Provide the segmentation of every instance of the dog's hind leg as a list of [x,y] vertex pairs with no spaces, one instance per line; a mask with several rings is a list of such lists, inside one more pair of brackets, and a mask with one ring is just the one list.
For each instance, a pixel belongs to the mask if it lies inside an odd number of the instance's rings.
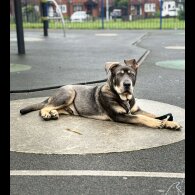
[[49,107],[47,104],[47,106],[40,110],[40,116],[45,120],[49,120],[53,118],[54,118],[52,113],[50,112],[52,111],[56,109],[56,108],[50,105]]
[[58,110],[62,111],[62,110],[70,105],[73,101],[75,97],[76,93],[72,86],[64,86],[59,89],[55,95],[49,98],[48,103],[45,107],[40,110],[40,114],[41,116],[44,120],[57,119],[59,118],[59,115]]
[[59,117],[59,112],[56,110],[51,110],[50,113],[52,119],[58,119]]

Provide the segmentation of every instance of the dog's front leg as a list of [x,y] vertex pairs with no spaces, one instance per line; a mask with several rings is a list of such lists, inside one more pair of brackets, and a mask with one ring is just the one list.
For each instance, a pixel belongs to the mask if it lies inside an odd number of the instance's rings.
[[[142,115],[152,118],[156,118],[157,116],[151,113],[144,111],[140,109],[138,110],[137,111],[132,113],[134,115]],[[161,119],[160,118],[160,120],[161,120]]]
[[182,127],[177,123],[170,123],[172,124],[171,126],[169,122],[168,124],[166,120],[162,120],[156,119],[142,115],[135,115],[123,114],[119,114],[115,116],[115,121],[118,122],[128,123],[132,124],[143,125],[148,127],[161,129],[163,128],[179,130]]
[[160,116],[157,117],[157,116],[151,113],[145,111],[141,109],[135,104],[131,110],[131,113],[135,115],[142,115],[153,118],[161,120],[164,120],[165,119],[169,121],[173,121],[173,117],[171,113],[170,113]]
[[163,121],[156,119],[152,118],[142,115],[136,115],[122,114],[124,115],[119,114],[121,115],[116,115],[115,120],[115,121],[120,122],[133,124],[142,125],[153,128],[160,128],[160,129],[164,127],[164,121]]

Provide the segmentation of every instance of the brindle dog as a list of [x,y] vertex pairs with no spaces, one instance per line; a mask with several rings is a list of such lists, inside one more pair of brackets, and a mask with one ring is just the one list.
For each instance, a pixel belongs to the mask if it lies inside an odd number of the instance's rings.
[[41,103],[32,105],[20,110],[20,114],[25,114],[32,111],[40,110],[40,116],[45,120],[58,119],[60,114],[66,114],[83,116],[84,117],[102,120],[109,120],[117,122],[128,123],[133,124],[142,125],[153,128],[164,128],[176,130],[182,129],[179,123],[173,121],[173,118],[171,114],[168,114],[158,117],[153,114],[144,111],[140,109],[136,102],[133,94],[133,90],[135,85],[136,80],[137,70],[139,66],[135,59],[130,60],[124,60],[124,64],[117,62],[107,62],[105,66],[106,71],[108,75],[108,80],[104,85],[100,86],[70,85],[62,86],[52,97],[50,97]]

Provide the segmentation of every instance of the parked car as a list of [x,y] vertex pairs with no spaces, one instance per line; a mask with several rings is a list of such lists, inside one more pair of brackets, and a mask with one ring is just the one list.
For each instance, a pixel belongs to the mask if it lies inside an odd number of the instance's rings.
[[87,20],[89,17],[88,13],[87,15],[85,11],[77,11],[73,13],[70,18],[71,22],[81,22]]
[[113,9],[112,13],[111,11],[111,16],[113,19],[120,18],[121,18],[122,14],[122,10],[120,9]]

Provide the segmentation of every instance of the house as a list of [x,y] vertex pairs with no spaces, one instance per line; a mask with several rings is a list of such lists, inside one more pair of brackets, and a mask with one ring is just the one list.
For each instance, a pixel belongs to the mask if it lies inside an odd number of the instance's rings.
[[[70,17],[74,12],[79,11],[86,11],[87,13],[88,14],[95,18],[101,16],[101,0],[55,0],[56,2],[59,6],[61,10],[64,17]],[[22,7],[32,4],[37,11],[40,11],[40,6],[41,0],[21,0]],[[48,9],[50,17],[51,16],[55,16],[56,12],[57,12],[56,7],[52,1],[53,0],[49,0],[49,5]],[[14,5],[13,0],[10,0],[10,15],[14,16]],[[109,8],[110,12],[114,7],[113,8],[114,3],[114,0],[108,0]],[[104,17],[106,14],[106,0],[104,0]]]
[[183,10],[184,9],[185,1],[183,0],[164,0],[163,2],[162,11],[162,15],[163,17],[168,16],[177,16],[179,11],[179,10]]
[[[65,8],[60,10],[62,10],[62,14],[66,17],[70,17],[74,12],[79,11],[86,11],[86,13],[90,15],[95,18],[95,17],[99,17],[101,14],[101,0],[56,0],[60,7],[64,7]],[[114,0],[108,0],[109,6],[109,8],[113,8],[114,2]],[[106,0],[104,0],[104,16],[106,12]]]
[[176,2],[173,0],[164,0],[163,2],[162,11],[162,15],[163,17],[168,16],[176,16],[177,13],[176,8]]
[[56,0],[56,1],[61,8],[63,16],[68,17],[70,17],[74,12],[79,11],[86,11],[88,15],[89,14],[95,17],[98,16],[98,1],[96,0]]
[[[102,16],[101,15],[101,4],[102,0],[55,0],[59,6],[62,12],[63,16],[69,18],[74,12],[79,11],[85,11],[94,18]],[[160,0],[128,0],[128,6],[122,8],[122,15],[131,16],[131,18],[142,17],[140,18],[145,18],[156,15],[154,14],[160,11]],[[165,16],[172,12],[176,13],[177,12],[173,10],[185,9],[185,0],[162,0],[163,2],[163,13],[161,13]],[[27,5],[31,4],[36,12],[40,12],[40,6],[41,0],[21,0],[22,6],[23,7],[27,6]],[[115,9],[114,4],[115,0],[103,0],[104,4],[104,16],[106,16],[106,5],[108,5],[109,9],[108,9],[110,14],[113,9]],[[49,3],[49,16],[54,16],[57,12],[56,7],[52,1],[54,0],[50,0]],[[14,9],[13,0],[10,0],[10,14],[12,17],[14,13]]]
[[130,7],[129,11],[131,16],[140,16],[147,17],[151,15],[154,15],[160,8],[160,4],[159,0],[131,0]]

